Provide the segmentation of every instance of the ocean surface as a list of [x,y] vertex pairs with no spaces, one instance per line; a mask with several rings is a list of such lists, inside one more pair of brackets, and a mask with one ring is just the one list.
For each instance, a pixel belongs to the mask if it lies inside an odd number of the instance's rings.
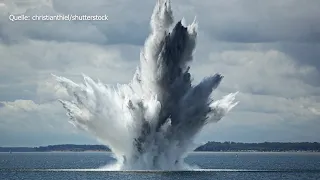
[[135,180],[152,180],[156,179],[169,180],[180,180],[184,179],[201,180],[209,179],[220,180],[254,180],[258,179],[267,180],[279,180],[286,179],[290,180],[305,179],[320,179],[320,153],[295,152],[293,153],[263,153],[251,152],[233,153],[229,152],[225,153],[192,153],[185,160],[190,164],[200,166],[201,170],[192,171],[170,172],[139,171],[135,172],[122,172],[96,171],[99,168],[115,161],[110,153],[102,152],[49,152],[45,153],[0,153],[0,180],[40,180],[47,179],[51,180],[55,179],[62,180],[102,180],[117,179],[122,180],[126,179]]

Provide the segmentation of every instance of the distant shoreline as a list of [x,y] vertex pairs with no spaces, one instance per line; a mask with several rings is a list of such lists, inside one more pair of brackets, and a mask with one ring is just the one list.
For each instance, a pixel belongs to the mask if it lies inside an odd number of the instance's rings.
[[[244,152],[320,152],[320,143],[316,142],[311,143],[311,142],[284,143],[275,142],[253,143],[247,143],[225,142],[209,142],[205,144],[196,148],[194,152],[203,152],[201,153],[210,152],[239,152],[237,153]],[[110,152],[109,148],[103,145],[86,145],[64,144],[59,145],[53,145],[34,147],[0,147],[0,152],[59,152]]]
[[[200,153],[198,154],[204,153],[202,154],[209,153],[320,153],[320,151],[193,151],[189,153]],[[75,151],[69,150],[71,151],[0,151],[0,153],[87,153],[93,152],[91,153],[114,153],[111,151],[96,151],[92,150],[80,151]]]

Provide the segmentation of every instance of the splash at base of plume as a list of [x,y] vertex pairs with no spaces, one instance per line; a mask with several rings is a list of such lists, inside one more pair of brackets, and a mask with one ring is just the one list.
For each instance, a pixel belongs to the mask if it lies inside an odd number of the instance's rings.
[[188,65],[192,58],[197,36],[197,23],[195,22],[185,27],[181,21],[176,24],[170,33],[169,29],[174,21],[169,0],[158,0],[151,18],[151,32],[140,55],[140,65],[137,69],[132,81],[128,84],[120,85],[116,87],[93,81],[90,77],[83,75],[84,83],[77,84],[66,78],[54,76],[61,86],[66,89],[72,100],[59,100],[66,110],[71,122],[75,127],[89,132],[110,148],[118,162],[112,166],[104,167],[115,170],[184,170],[193,168],[183,162],[187,153],[195,149],[194,138],[206,124],[217,122],[238,103],[234,103],[236,93],[227,95],[220,100],[213,100],[212,91],[217,88],[223,77],[219,74],[208,77],[195,86],[191,84],[191,76]]
[[199,166],[195,165],[190,165],[185,163],[184,165],[180,167],[176,167],[172,169],[166,168],[167,169],[150,168],[141,168],[137,167],[133,168],[124,168],[124,165],[122,163],[118,162],[114,163],[108,164],[97,169],[99,169],[105,171],[124,171],[147,170],[153,170],[170,171],[182,171],[180,170],[186,171],[190,171],[198,169],[202,169]]

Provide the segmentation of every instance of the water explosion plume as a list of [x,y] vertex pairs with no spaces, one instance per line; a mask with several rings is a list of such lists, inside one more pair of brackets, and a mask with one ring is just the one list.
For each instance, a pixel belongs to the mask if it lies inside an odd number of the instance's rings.
[[194,149],[194,138],[206,124],[218,121],[238,103],[234,102],[236,93],[227,95],[220,100],[213,101],[211,93],[219,84],[223,77],[219,74],[207,77],[194,87],[191,83],[191,77],[188,64],[192,59],[193,51],[195,47],[197,34],[197,23],[195,22],[185,27],[180,20],[170,33],[169,29],[174,21],[169,0],[158,0],[151,18],[151,32],[140,54],[140,65],[137,69],[132,80],[129,84],[119,85],[115,87],[94,81],[87,76],[83,75],[85,81],[81,84],[77,84],[66,78],[55,76],[56,80],[66,89],[72,100],[60,100],[70,118],[70,122],[78,128],[89,132],[110,148],[118,160],[118,169],[125,170],[176,170],[188,168],[183,159],[188,153]]

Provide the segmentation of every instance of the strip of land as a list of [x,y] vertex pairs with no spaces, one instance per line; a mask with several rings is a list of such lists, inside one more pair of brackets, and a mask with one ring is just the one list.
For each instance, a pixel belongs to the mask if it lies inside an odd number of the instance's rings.
[[[251,151],[258,152],[278,152],[299,151],[320,152],[320,143],[316,142],[311,143],[309,142],[282,143],[278,142],[251,143],[225,142],[209,142],[195,149],[195,151],[224,152],[243,152],[241,151],[247,152]],[[88,151],[110,151],[110,149],[103,145],[86,145],[64,144],[59,145],[54,145],[34,147],[0,147],[0,152],[42,152],[65,151],[73,151],[77,152]]]
[[[275,142],[253,143],[248,143],[226,142],[209,142],[195,149],[195,151],[218,152],[251,152],[249,151],[258,152],[287,152],[291,151],[297,152],[301,151],[314,152],[320,152],[320,143],[316,142],[299,142],[289,143]],[[110,149],[103,145],[86,145],[64,144],[59,145],[53,145],[34,147],[0,147],[0,152],[43,152],[66,151],[72,151],[76,152],[91,151],[110,151]]]

